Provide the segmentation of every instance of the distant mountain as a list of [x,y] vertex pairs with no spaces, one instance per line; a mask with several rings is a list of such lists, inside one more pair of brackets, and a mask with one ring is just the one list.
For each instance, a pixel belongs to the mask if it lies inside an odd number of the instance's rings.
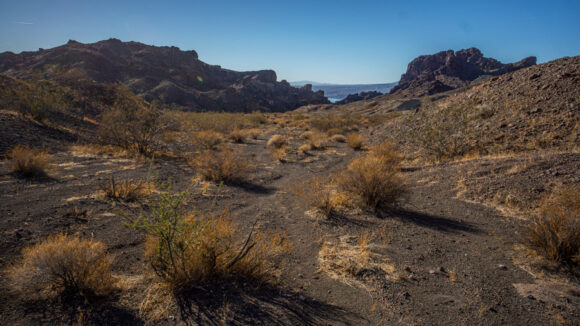
[[125,85],[134,93],[149,101],[157,100],[163,103],[183,106],[196,111],[243,111],[248,112],[256,110],[267,111],[285,111],[294,109],[303,105],[329,103],[322,92],[313,92],[311,87],[295,88],[285,81],[277,82],[276,72],[268,70],[240,72],[224,69],[216,65],[210,65],[200,61],[195,51],[182,51],[176,47],[163,47],[151,46],[136,42],[123,42],[115,38],[90,44],[84,44],[74,41],[55,48],[17,54],[10,52],[0,53],[0,74],[23,79],[47,79],[67,83],[74,83],[79,80],[95,81],[99,83],[120,83]]
[[354,84],[350,85],[342,84],[335,84],[321,83],[306,81],[300,81],[296,82],[291,82],[290,85],[297,87],[301,87],[307,84],[311,84],[314,91],[322,90],[327,97],[332,99],[339,100],[346,98],[348,95],[357,94],[364,92],[373,92],[388,93],[398,83],[370,84]]
[[492,76],[496,76],[504,74],[528,67],[536,64],[536,57],[529,57],[515,63],[504,64],[492,58],[485,58],[478,48],[471,48],[455,52],[452,50],[444,51],[431,55],[427,55],[419,56],[409,63],[406,73],[402,75],[398,85],[389,92],[392,94],[397,94],[409,96],[419,96],[430,95],[475,84],[484,81]]

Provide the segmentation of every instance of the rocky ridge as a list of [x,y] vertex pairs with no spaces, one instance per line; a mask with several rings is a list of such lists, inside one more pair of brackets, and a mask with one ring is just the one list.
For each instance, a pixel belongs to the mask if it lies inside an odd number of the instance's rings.
[[303,105],[329,103],[323,92],[313,92],[309,85],[299,88],[295,88],[285,81],[277,82],[276,72],[269,70],[239,72],[208,64],[200,60],[196,51],[183,51],[176,47],[158,47],[135,42],[125,42],[115,39],[111,39],[89,44],[71,41],[64,45],[50,49],[17,54],[10,52],[0,53],[0,74],[23,79],[46,79],[75,84],[79,80],[84,79],[104,83],[120,83],[126,85],[131,91],[147,100],[182,106],[194,111],[227,111],[250,112],[255,110],[280,112],[293,109]]
[[409,63],[406,73],[402,75],[398,85],[391,90],[390,94],[395,94],[407,96],[419,96],[432,95],[450,90],[468,86],[472,86],[486,80],[491,76],[496,76],[501,75],[534,65],[536,64],[536,57],[527,57],[515,63],[504,64],[492,58],[486,58],[478,48],[470,48],[454,52],[453,50],[444,51],[431,55],[427,55],[419,56]]

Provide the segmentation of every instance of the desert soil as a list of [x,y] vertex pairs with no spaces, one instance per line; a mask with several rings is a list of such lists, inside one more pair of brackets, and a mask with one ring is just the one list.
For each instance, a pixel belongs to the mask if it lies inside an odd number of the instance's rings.
[[[175,191],[191,189],[190,207],[209,210],[215,200],[215,209],[230,208],[235,222],[245,231],[255,224],[266,230],[285,231],[292,245],[291,250],[279,263],[280,279],[259,289],[249,288],[239,285],[201,294],[187,302],[181,315],[167,315],[155,323],[166,324],[363,325],[401,324],[406,325],[545,325],[563,323],[578,324],[580,319],[580,288],[574,275],[539,268],[521,247],[522,226],[527,220],[512,216],[461,192],[461,178],[503,163],[501,159],[451,163],[410,167],[403,170],[408,190],[400,210],[378,214],[360,211],[349,211],[324,219],[318,218],[302,200],[290,191],[297,183],[318,175],[328,175],[342,168],[354,157],[363,153],[354,151],[342,143],[333,143],[326,149],[308,155],[290,154],[286,163],[275,162],[264,145],[269,135],[265,134],[258,139],[235,145],[255,165],[249,182],[239,186],[202,186],[191,167],[180,160],[157,160],[152,163],[65,151],[53,153],[57,167],[51,174],[52,179],[28,181],[10,174],[6,162],[0,163],[0,269],[5,268],[17,261],[21,249],[55,233],[64,232],[103,241],[116,257],[113,268],[116,275],[129,279],[138,279],[148,267],[143,254],[145,237],[139,232],[124,226],[119,211],[124,205],[114,205],[98,196],[99,185],[113,177],[118,179],[153,178],[172,181]],[[46,301],[26,301],[9,291],[6,275],[0,274],[0,325],[52,324],[72,323],[81,312],[90,324],[144,324],[148,322],[138,312],[144,288],[137,286],[120,294],[112,301],[90,309],[83,305],[67,309]],[[378,261],[391,267],[389,275],[370,270],[352,276],[334,277],[322,268],[319,253],[323,245],[346,241],[354,244],[366,233],[373,239],[369,247]],[[85,217],[70,216],[74,208],[88,211]],[[296,149],[302,141],[294,136],[290,145]],[[124,212],[139,211],[136,205],[129,205]],[[568,174],[578,175],[577,168],[568,168]],[[579,154],[575,156],[566,162],[579,162]],[[515,161],[506,168],[525,162]]]

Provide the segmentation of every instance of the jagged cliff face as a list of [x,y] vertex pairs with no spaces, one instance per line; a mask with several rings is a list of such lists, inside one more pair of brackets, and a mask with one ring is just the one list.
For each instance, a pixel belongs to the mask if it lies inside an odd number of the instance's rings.
[[113,39],[85,45],[71,40],[65,45],[51,49],[17,54],[9,52],[0,54],[0,73],[10,76],[26,79],[42,78],[70,82],[80,79],[87,79],[102,83],[121,83],[128,86],[131,91],[150,101],[157,100],[167,104],[175,104],[199,111],[211,110],[226,111],[284,111],[308,104],[329,103],[322,92],[313,92],[307,86],[299,89],[291,87],[286,81],[277,82],[276,72],[270,70],[238,72],[207,64],[199,60],[196,51],[183,51],[175,47],[157,47],[134,42],[123,42]]
[[470,49],[462,50],[455,52],[451,50],[443,51],[433,55],[426,55],[418,57],[409,63],[406,73],[402,75],[399,84],[391,90],[390,94],[397,94],[413,96],[419,96],[430,95],[449,90],[467,86],[487,76],[496,76],[534,65],[536,64],[536,57],[529,57],[515,63],[504,64],[492,58],[485,58],[479,49],[471,48]]

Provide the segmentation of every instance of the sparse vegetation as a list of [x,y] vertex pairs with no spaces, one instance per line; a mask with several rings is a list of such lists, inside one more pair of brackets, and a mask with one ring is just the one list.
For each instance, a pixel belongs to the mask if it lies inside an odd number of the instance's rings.
[[350,147],[355,150],[360,150],[363,148],[365,141],[365,137],[360,134],[351,134],[347,137],[346,141],[349,147]]
[[327,138],[326,135],[320,132],[312,132],[309,137],[308,140],[308,144],[310,145],[311,149],[318,150],[323,149],[327,146],[326,142]]
[[395,208],[403,192],[403,183],[400,173],[400,169],[401,157],[397,154],[389,143],[384,143],[374,147],[367,155],[353,160],[341,174],[338,180],[340,187],[345,191],[351,194],[359,205],[373,209]]
[[340,203],[337,199],[338,195],[337,192],[337,188],[332,179],[321,177],[313,177],[310,181],[296,184],[293,188],[293,193],[297,195],[307,202],[309,206],[314,208],[320,212],[324,217],[329,217],[335,213]]
[[111,179],[101,185],[101,189],[105,197],[109,199],[120,200],[131,202],[137,201],[150,195],[154,189],[154,185],[152,183],[141,180],[123,180],[119,181],[112,177]]
[[331,137],[331,140],[334,142],[344,143],[346,142],[346,138],[345,136],[340,134],[336,134]]
[[223,142],[224,137],[223,134],[216,132],[212,130],[208,130],[204,131],[200,131],[193,134],[193,143],[197,145],[203,149],[210,150],[217,149],[219,145]]
[[580,190],[570,187],[565,187],[557,191],[544,200],[539,209],[539,214],[532,222],[527,231],[528,239],[528,244],[537,252],[548,259],[561,264],[580,264]]
[[232,131],[229,136],[235,143],[243,143],[245,142],[246,134],[243,129],[236,129]]
[[269,258],[283,250],[285,241],[283,236],[277,235],[266,237],[252,229],[245,239],[241,239],[238,228],[230,221],[228,210],[214,215],[201,212],[189,212],[184,209],[184,201],[187,193],[183,192],[177,195],[169,194],[162,195],[154,206],[150,216],[129,220],[131,226],[144,232],[148,235],[146,254],[155,273],[174,291],[178,292],[219,279],[263,280],[270,270]]
[[241,183],[246,180],[249,170],[249,163],[244,159],[238,156],[238,152],[234,152],[233,150],[224,147],[217,151],[204,151],[195,158],[190,160],[190,163],[202,177],[206,179],[206,180],[229,183]]
[[49,238],[35,245],[25,248],[22,253],[22,260],[8,271],[15,287],[26,294],[36,294],[40,292],[48,294],[54,292],[61,294],[88,297],[107,295],[113,288],[113,281],[110,267],[112,259],[107,253],[105,245],[99,242],[61,234]]
[[143,155],[152,155],[156,150],[160,150],[162,143],[162,135],[170,129],[174,124],[169,117],[156,107],[138,98],[127,96],[118,98],[113,107],[103,113],[101,117],[101,123],[99,127],[98,133],[103,142],[118,146]]
[[52,159],[46,150],[31,148],[28,146],[16,145],[7,155],[10,168],[13,172],[26,178],[43,177],[47,177],[47,172],[51,167]]

